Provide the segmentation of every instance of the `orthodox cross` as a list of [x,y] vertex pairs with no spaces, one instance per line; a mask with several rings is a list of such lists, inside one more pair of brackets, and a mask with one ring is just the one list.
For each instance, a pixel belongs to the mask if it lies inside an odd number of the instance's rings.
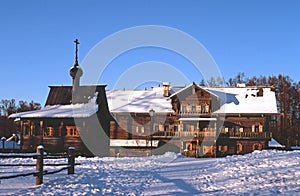
[[74,42],[76,45],[76,51],[75,56],[76,54],[75,59],[75,61],[78,66],[78,45],[80,44],[77,38]]

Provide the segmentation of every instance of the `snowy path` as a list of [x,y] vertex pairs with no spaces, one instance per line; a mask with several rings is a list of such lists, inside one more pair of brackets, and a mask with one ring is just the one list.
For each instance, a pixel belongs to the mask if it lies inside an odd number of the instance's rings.
[[218,159],[193,159],[181,158],[161,169],[155,176],[158,181],[143,193],[145,195],[230,195],[275,195],[281,194],[286,195],[300,195],[300,152],[266,151],[261,152],[257,151],[253,153],[243,156],[235,156]]
[[199,193],[196,184],[193,183],[193,178],[195,178],[199,172],[205,170],[215,164],[216,164],[217,160],[215,159],[197,159],[183,158],[179,158],[163,167],[157,170],[154,175],[155,177],[155,182],[142,194],[145,195],[186,195],[194,195]]
[[[242,156],[235,156],[217,159],[194,159],[184,157],[170,153],[160,156],[155,156],[140,158],[79,158],[75,161],[82,164],[75,168],[76,175],[67,175],[63,172],[45,177],[44,184],[40,186],[34,186],[35,180],[33,176],[17,178],[13,180],[2,180],[0,186],[0,195],[146,195],[258,195],[300,195],[300,151],[289,152],[279,151],[256,151],[254,153]],[[9,172],[22,172],[22,169],[0,167],[0,176]],[[27,163],[32,163],[33,159],[15,159],[14,162]],[[4,163],[7,161],[0,159],[0,163]],[[47,167],[48,171],[55,168]],[[66,160],[60,160],[61,163]]]

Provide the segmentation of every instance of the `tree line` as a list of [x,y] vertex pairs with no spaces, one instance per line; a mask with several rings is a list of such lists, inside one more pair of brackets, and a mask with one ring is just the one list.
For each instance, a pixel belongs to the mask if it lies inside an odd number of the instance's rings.
[[15,99],[2,99],[0,102],[0,116],[3,116],[7,117],[12,114],[14,113],[23,112],[42,109],[41,108],[41,104],[36,102],[32,101],[28,103],[28,102],[22,100],[17,103],[19,104],[17,104]]

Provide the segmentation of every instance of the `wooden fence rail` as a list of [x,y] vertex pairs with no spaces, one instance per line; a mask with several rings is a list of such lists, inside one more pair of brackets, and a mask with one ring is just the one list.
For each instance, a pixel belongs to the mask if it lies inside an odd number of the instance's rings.
[[[43,176],[46,175],[58,173],[64,170],[68,170],[68,174],[74,174],[75,166],[76,165],[80,165],[75,163],[75,148],[73,147],[69,147],[67,157],[65,156],[61,156],[57,157],[53,156],[45,156],[44,153],[44,147],[42,146],[38,146],[37,149],[37,153],[35,153],[31,155],[0,155],[0,158],[31,158],[36,159],[36,164],[0,164],[0,166],[5,166],[9,167],[13,166],[36,166],[36,171],[34,172],[4,176],[0,176],[0,180],[3,179],[8,179],[12,178],[28,176],[32,175],[36,177],[36,185],[39,185],[43,183]],[[44,164],[44,159],[57,159],[60,158],[68,158],[68,163],[64,164]],[[44,166],[62,166],[66,165],[67,166],[54,171],[49,172],[51,171],[44,170]]]

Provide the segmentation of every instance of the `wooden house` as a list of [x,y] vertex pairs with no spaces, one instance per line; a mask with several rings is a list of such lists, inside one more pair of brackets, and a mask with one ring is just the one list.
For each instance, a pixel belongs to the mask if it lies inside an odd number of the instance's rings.
[[21,150],[26,151],[34,151],[37,145],[43,144],[48,152],[63,152],[70,146],[74,146],[79,153],[103,156],[134,156],[160,154],[168,151],[179,152],[188,156],[199,157],[212,157],[246,153],[267,148],[272,136],[272,132],[276,127],[276,115],[278,115],[275,93],[271,87],[248,87],[241,85],[234,87],[215,87],[215,88],[200,86],[194,83],[187,86],[175,87],[166,82],[161,86],[157,86],[147,90],[105,90],[105,85],[80,85],[80,78],[84,71],[78,66],[77,51],[78,42],[76,42],[76,54],[75,63],[70,72],[73,82],[72,86],[50,86],[50,91],[44,108],[40,110],[14,114],[10,115],[19,125],[21,140]]
[[115,118],[110,124],[110,132],[111,140],[117,140],[111,148],[111,154],[116,154],[127,155],[140,153],[144,154],[159,153],[170,151],[180,152],[188,156],[199,157],[210,157],[223,156],[235,154],[243,154],[251,152],[255,150],[261,150],[268,147],[268,142],[272,136],[272,129],[276,129],[276,115],[278,115],[275,94],[271,87],[248,87],[244,86],[236,87],[221,87],[217,88],[203,87],[199,86],[194,83],[184,87],[171,87],[169,83],[165,83],[160,87],[154,87],[150,90],[142,90],[106,91],[110,111]]
[[[75,146],[78,151],[85,154],[94,154],[99,149],[106,149],[102,155],[121,156],[137,156],[163,153],[167,151],[180,152],[188,156],[199,157],[210,157],[249,153],[255,150],[260,150],[268,147],[268,142],[272,136],[272,130],[276,128],[276,120],[277,111],[275,95],[271,87],[228,87],[212,88],[199,86],[194,83],[184,87],[171,87],[167,82],[162,86],[154,87],[149,90],[105,90],[105,86],[101,85],[91,86],[77,86],[76,104],[72,98],[74,86],[50,86],[50,91],[45,106],[42,110],[14,114],[9,117],[17,119],[20,125],[22,146],[22,151],[33,151],[37,145],[43,144],[48,151],[58,152],[65,151],[68,146]],[[93,129],[100,130],[105,136],[98,133],[92,136],[85,134]],[[100,124],[95,126],[93,123],[95,119]]]

